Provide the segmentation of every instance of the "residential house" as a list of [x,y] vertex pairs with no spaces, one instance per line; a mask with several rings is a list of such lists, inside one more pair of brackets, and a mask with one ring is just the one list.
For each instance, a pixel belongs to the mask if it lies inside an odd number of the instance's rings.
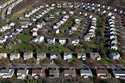
[[91,39],[91,38],[90,34],[88,34],[84,36],[84,40],[86,41],[90,41]]
[[111,78],[111,75],[108,71],[106,67],[107,66],[99,65],[97,66],[96,67],[96,72],[97,78],[102,79],[106,79]]
[[72,53],[64,53],[63,59],[66,61],[70,61],[74,58],[73,57]]
[[56,40],[55,42],[55,38],[48,38],[47,41],[48,44],[55,44]]
[[12,53],[11,52],[10,57],[11,62],[12,60],[16,60],[20,58],[20,54],[18,53]]
[[84,78],[94,77],[93,76],[92,71],[91,70],[88,66],[84,65],[83,66],[80,70],[80,76]]
[[45,71],[46,68],[33,68],[32,71],[32,77],[36,79],[41,78],[41,77],[44,78],[46,76]]
[[116,67],[112,67],[112,72],[115,78],[121,79],[125,79],[125,67],[115,66]]
[[113,60],[119,60],[120,58],[120,54],[117,52],[111,52],[109,55],[109,57]]
[[59,43],[62,45],[65,45],[67,41],[66,39],[59,39]]
[[26,79],[27,75],[28,77],[29,70],[27,69],[18,69],[17,72],[17,79]]
[[70,78],[76,77],[76,72],[75,68],[71,67],[67,68],[65,68],[63,74],[64,72],[64,76],[65,78],[72,77]]
[[80,40],[78,39],[74,39],[76,40],[72,40],[71,44],[75,46],[79,44]]
[[6,42],[7,40],[7,38],[0,38],[0,44],[2,44]]
[[45,38],[44,36],[39,36],[37,37],[31,41],[35,42],[33,43],[43,43]]
[[0,69],[0,78],[12,78],[12,77],[14,74],[14,69]]
[[53,60],[58,59],[58,55],[56,54],[50,54],[50,60]]
[[48,69],[47,67],[48,73],[48,77],[53,78],[59,78],[60,73],[59,68],[56,64],[52,64],[48,65]]
[[43,59],[47,58],[46,53],[37,53],[37,60],[43,60]]
[[25,52],[23,56],[24,60],[27,60],[33,58],[33,52]]
[[0,59],[7,58],[7,53],[0,53]]
[[118,46],[116,45],[111,45],[111,49],[114,50],[118,50]]
[[85,61],[87,57],[86,58],[86,53],[78,53],[77,58],[82,60]]

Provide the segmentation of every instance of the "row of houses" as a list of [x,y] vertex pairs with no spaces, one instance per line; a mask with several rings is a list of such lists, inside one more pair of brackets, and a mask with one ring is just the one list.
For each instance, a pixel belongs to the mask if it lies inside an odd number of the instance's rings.
[[54,5],[58,8],[74,8],[74,9],[79,7],[81,5],[79,3],[75,3],[66,2],[62,3],[58,3]]
[[120,58],[120,54],[116,51],[118,51],[118,43],[119,45],[118,41],[118,37],[117,39],[118,34],[115,22],[115,18],[116,20],[115,16],[111,15],[113,14],[111,13],[108,14],[109,18],[108,16],[109,28],[108,26],[109,31],[109,35],[110,47],[111,50],[115,50],[115,51],[110,53],[109,55],[111,59],[115,60],[119,60]]
[[118,9],[113,7],[104,5],[93,3],[82,3],[80,6],[81,8],[85,10],[90,11],[98,12],[100,14],[108,14],[106,13],[111,12],[119,14],[125,14],[125,13],[122,9]]
[[5,4],[0,5],[0,10],[4,8],[10,4],[16,1],[14,0],[10,0],[4,3]]
[[80,24],[81,20],[81,19],[76,18],[75,20],[75,24],[70,28],[72,29],[69,29],[69,33],[70,35],[74,33],[76,31],[77,31],[81,23]]
[[9,58],[11,61],[16,60],[23,58],[25,60],[31,59],[32,58],[36,58],[38,60],[42,60],[48,58],[51,60],[61,60],[62,59],[66,61],[72,61],[74,58],[79,59],[84,61],[85,60],[88,58],[91,58],[93,60],[101,60],[101,56],[100,55],[98,52],[91,52],[87,54],[85,53],[66,53],[62,54],[56,53],[39,53],[35,54],[32,52],[26,52],[22,53],[9,53],[11,54],[4,53],[0,53],[0,59],[6,58],[5,59]]
[[16,1],[10,5],[7,11],[7,15],[10,15],[12,12],[13,8],[17,6],[17,5],[23,1],[24,0],[18,0]]
[[84,39],[85,41],[89,41],[93,38],[95,37],[96,24],[96,18],[92,16],[88,17],[92,20],[91,23],[88,33],[85,35]]
[[[56,8],[52,7],[49,7],[45,9],[44,9],[40,11],[40,10],[36,12],[31,16],[33,17],[30,17],[31,21],[35,22],[39,19],[43,17],[45,14],[50,13],[48,12]],[[38,13],[37,14],[37,12],[38,12]]]
[[38,7],[32,10],[32,11],[25,14],[25,17],[28,18],[34,14],[42,8],[43,8],[43,6],[39,6],[41,7]]
[[[24,68],[20,69],[0,69],[0,77],[3,78],[12,78],[14,75],[14,73],[18,80],[19,79],[25,79],[29,77],[27,76],[33,76],[31,77],[35,79],[42,78],[46,78],[44,77],[53,78],[61,78],[60,75],[61,77],[61,73],[62,75],[63,80],[64,78],[68,79],[66,78],[73,78],[77,77],[77,75],[78,75],[84,78],[88,78],[91,77],[89,78],[93,77],[91,69],[87,66],[85,65],[82,66],[84,67],[80,69],[76,69],[73,67],[69,67],[61,68],[58,66],[54,64],[49,64],[51,65],[46,66],[48,67],[36,68],[27,69],[29,68],[22,69]],[[77,74],[77,70],[79,73]]]
[[13,78],[13,76],[17,78],[18,79],[31,79],[48,78],[58,78],[65,79],[80,78],[84,79],[96,77],[98,79],[107,79],[114,78],[121,79],[125,79],[125,67],[117,65],[113,65],[109,68],[107,68],[107,65],[97,65],[92,68],[84,64],[83,63],[82,67],[78,68],[74,67],[70,67],[64,66],[66,67],[60,67],[54,64],[49,64],[49,65],[41,67],[30,68],[26,68],[26,66],[23,67],[25,68],[15,68],[17,67],[11,68],[1,68],[0,71],[0,78],[6,79],[6,78],[10,79],[8,78]]
[[54,44],[52,45],[57,44],[64,45],[68,44],[66,45],[72,45],[76,46],[76,45],[80,44],[81,40],[78,38],[72,38],[72,39],[70,38],[66,38],[62,37],[64,38],[51,37],[39,36],[35,38],[31,41],[34,43],[40,44],[41,43]]
[[59,27],[60,29],[60,26],[64,24],[64,22],[65,24],[68,19],[69,19],[69,15],[65,15],[64,17],[63,15],[63,18],[53,26],[54,31],[55,29],[56,34],[59,34],[60,32]]
[[13,28],[15,25],[15,24],[16,23],[12,22],[8,24],[3,26],[0,28],[0,32],[4,32],[8,30]]
[[[14,38],[15,36],[19,34],[26,28],[27,28],[32,25],[32,22],[26,21],[27,22],[23,21],[25,22],[20,22],[21,25],[17,27],[16,25],[16,29],[14,31],[5,33],[5,34],[0,37],[0,44],[3,44]],[[53,7],[49,7],[51,8],[47,8],[47,10],[45,10],[42,14],[42,16],[49,12],[52,8],[53,10]],[[36,16],[32,19],[30,19],[35,21],[39,18],[36,18]],[[11,30],[11,29],[12,28],[8,29]],[[40,17],[41,19],[41,16]],[[15,24],[14,23],[14,25],[15,25]],[[5,27],[4,28],[5,30]],[[8,27],[7,26],[7,28],[8,28]]]
[[[0,44],[2,44],[6,43],[10,40],[12,39],[17,35],[21,33],[24,29],[19,27],[20,28],[16,28],[15,31],[14,29],[14,27],[11,28],[7,30],[14,30],[9,32],[7,32],[1,36],[0,37]],[[5,26],[4,29],[6,28]],[[8,27],[7,26],[7,28],[8,28]]]
[[[33,9],[29,12],[24,15],[25,18],[29,18],[38,12],[42,9],[48,8],[46,9],[49,10],[47,9],[51,7],[55,7],[55,6],[54,2],[53,4],[49,4],[41,5],[38,7]],[[40,16],[40,15],[39,14],[39,16]],[[37,17],[38,17],[38,16],[37,15]]]
[[53,26],[53,29],[57,29],[62,25],[69,19],[69,15],[66,15],[62,17],[62,19]]
[[84,9],[88,11],[97,11],[103,14],[107,14],[105,13],[110,11],[111,13],[111,11],[115,13],[122,14],[124,14],[125,12],[121,9],[115,8],[111,6],[107,6],[103,4],[104,5],[102,5],[98,3],[99,4],[95,3],[83,3],[85,2],[79,3],[73,3],[67,2],[69,3],[65,2],[63,3],[59,3],[47,4],[49,7],[50,5],[58,8],[75,8],[73,9],[77,8],[82,7],[82,9]]

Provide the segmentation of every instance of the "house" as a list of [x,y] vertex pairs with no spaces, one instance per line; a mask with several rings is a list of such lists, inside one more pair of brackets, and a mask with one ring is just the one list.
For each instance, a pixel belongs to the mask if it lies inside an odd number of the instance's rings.
[[33,32],[32,35],[33,37],[37,37],[38,35],[38,33],[37,32]]
[[109,13],[108,14],[109,17],[113,15],[111,12]]
[[64,53],[63,59],[66,61],[69,61],[73,59],[73,57],[72,53]]
[[82,60],[85,61],[87,57],[86,58],[86,53],[78,53],[77,58]]
[[71,43],[75,46],[79,44],[80,40],[79,39],[75,39],[74,41],[73,39]]
[[95,24],[97,20],[95,17],[94,18],[93,16],[92,20]]
[[7,53],[0,53],[0,59],[7,58]]
[[114,67],[112,67],[112,72],[115,78],[121,79],[125,79],[125,68],[124,67],[116,66]]
[[33,58],[33,52],[25,52],[23,55],[24,60],[27,60]]
[[[110,32],[116,32],[116,28],[110,28]],[[112,27],[112,26],[111,25],[111,27]]]
[[112,8],[109,6],[108,5],[107,10],[110,10]]
[[84,15],[85,17],[88,16],[88,13],[85,13]]
[[57,4],[52,3],[51,6],[53,7]]
[[73,15],[75,13],[73,11],[69,11],[69,14]]
[[10,57],[11,62],[12,60],[16,60],[20,58],[20,54],[18,53],[12,53],[11,52]]
[[48,44],[55,44],[56,40],[55,42],[55,38],[48,38],[47,41]]
[[2,44],[6,42],[8,40],[5,38],[0,38],[0,44]]
[[117,52],[111,52],[109,55],[109,57],[113,60],[119,60],[120,58],[120,54]]
[[94,28],[96,27],[91,26],[90,31],[89,29],[89,33],[95,33],[95,29]]
[[43,59],[47,58],[46,53],[37,53],[37,60],[43,60]]
[[49,77],[52,78],[59,78],[59,69],[57,68],[50,68],[48,69],[49,71]]
[[90,15],[89,18],[92,19],[93,17],[93,15]]
[[91,27],[87,35],[84,36],[84,40],[86,41],[90,41],[94,36],[95,38],[95,29],[94,28],[96,27]]
[[78,24],[80,24],[81,20],[79,19],[75,19],[75,23]]
[[32,77],[36,79],[41,78],[41,77],[44,78],[46,76],[45,71],[46,68],[42,67],[44,68],[36,68],[32,69]]
[[118,44],[118,40],[116,39],[111,41],[111,45],[117,45]]
[[58,29],[59,27],[55,25],[54,24],[53,29]]
[[84,65],[83,66],[80,70],[80,76],[84,78],[94,77],[93,76],[92,71],[91,70],[88,66]]
[[99,53],[97,52],[91,52],[90,54],[90,58],[93,60],[98,60],[96,61],[101,60],[101,57]]
[[59,39],[59,43],[62,45],[65,45],[67,41],[66,39]]
[[29,70],[25,69],[18,69],[17,72],[17,79],[26,79],[27,75],[28,77]]
[[118,46],[116,45],[111,45],[111,49],[116,50],[118,50]]
[[65,79],[66,78],[70,77],[74,78],[72,77],[76,77],[76,72],[75,68],[71,67],[67,68],[65,68],[63,72],[64,74]]
[[50,54],[50,60],[53,60],[58,59],[58,55],[56,54]]
[[66,11],[62,11],[62,14],[66,14],[67,12]]
[[39,35],[37,34],[38,28],[34,28],[31,30],[33,38],[34,37]]
[[44,36],[39,36],[37,37],[31,41],[35,42],[33,43],[43,43],[45,38]]
[[72,29],[69,31],[71,35],[74,31],[77,31],[78,25],[76,25],[70,28]]
[[91,39],[90,35],[88,34],[84,36],[84,41],[90,41]]
[[99,65],[97,66],[96,67],[96,72],[97,78],[102,79],[106,79],[111,78],[111,75],[108,71],[106,67],[107,66]]
[[41,24],[37,24],[36,26],[39,30],[40,29],[43,27],[43,23],[39,23]]
[[112,32],[111,30],[110,35],[117,35],[117,33],[113,31]]
[[106,14],[107,12],[105,9],[102,13],[102,14]]
[[59,34],[60,32],[60,30],[58,28],[56,31],[56,34]]
[[110,38],[110,40],[117,39],[117,36],[113,35],[111,35]]
[[60,73],[59,68],[56,64],[49,64],[47,69],[48,71],[48,77],[53,78],[59,78]]
[[0,78],[12,78],[12,77],[14,74],[14,69],[0,69]]

